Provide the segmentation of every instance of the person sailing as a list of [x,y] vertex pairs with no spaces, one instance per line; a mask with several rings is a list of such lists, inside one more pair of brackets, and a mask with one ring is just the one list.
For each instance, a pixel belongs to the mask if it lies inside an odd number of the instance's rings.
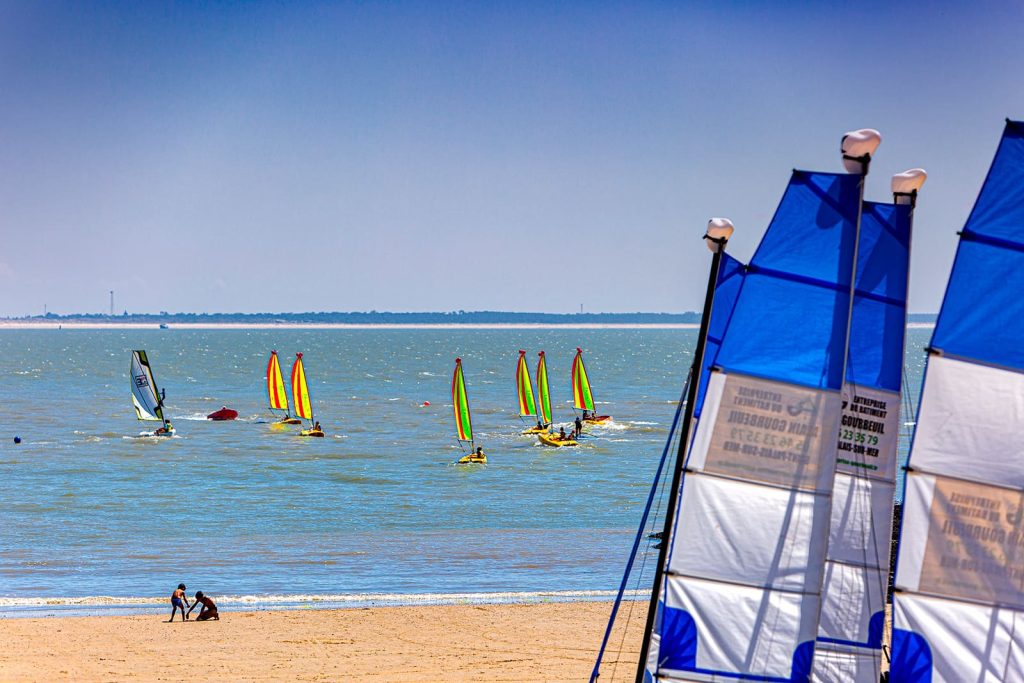
[[165,419],[162,427],[157,429],[154,433],[156,435],[160,435],[170,433],[173,431],[173,427],[169,420]]
[[582,428],[583,424],[579,416],[576,416],[574,424],[574,438],[579,438],[582,432]]
[[482,449],[483,448],[478,446],[475,451],[474,456],[476,458],[481,459],[485,458],[485,454],[483,453]]
[[321,426],[319,421],[316,421],[312,429],[312,431],[318,432],[322,431]]
[[564,426],[563,426],[561,427],[560,428],[560,433],[558,438],[561,442],[562,441],[568,440],[567,434],[566,434]]

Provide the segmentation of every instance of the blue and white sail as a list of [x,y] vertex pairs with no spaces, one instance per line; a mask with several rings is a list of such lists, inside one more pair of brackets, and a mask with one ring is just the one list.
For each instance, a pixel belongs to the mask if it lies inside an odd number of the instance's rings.
[[825,565],[820,616],[812,680],[851,683],[876,683],[881,675],[885,606],[889,577],[892,519],[898,451],[911,222],[914,197],[927,176],[918,168],[893,178],[894,203],[863,202],[853,313],[837,450],[838,454],[832,502],[829,542]]
[[891,681],[992,683],[1024,680],[1024,440],[1024,197],[1024,123],[1008,121],[989,173],[963,230],[931,345],[907,474],[896,580]]
[[864,176],[795,171],[767,232],[741,279],[738,294],[714,357],[687,461],[668,541],[670,545],[659,596],[658,611],[647,648],[646,677],[656,680],[716,681],[721,680],[807,681],[812,668],[829,525],[830,508],[851,315],[851,295]]

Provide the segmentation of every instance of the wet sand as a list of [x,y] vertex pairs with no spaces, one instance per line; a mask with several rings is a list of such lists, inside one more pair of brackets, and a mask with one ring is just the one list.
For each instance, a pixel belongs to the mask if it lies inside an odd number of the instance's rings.
[[[607,602],[515,605],[470,605],[264,612],[225,612],[219,622],[164,623],[166,616],[62,617],[35,619],[0,619],[0,681],[179,681],[199,677],[206,680],[274,681],[282,680],[323,681],[363,680],[374,681],[587,681],[611,610]],[[601,682],[632,680],[646,613],[646,602],[624,603],[624,614],[633,606],[627,634],[620,619],[602,669]]]

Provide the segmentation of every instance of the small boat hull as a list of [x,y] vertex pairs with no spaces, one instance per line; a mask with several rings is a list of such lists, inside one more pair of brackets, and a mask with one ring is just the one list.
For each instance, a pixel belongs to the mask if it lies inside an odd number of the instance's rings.
[[302,430],[299,434],[299,436],[306,437],[310,437],[323,438],[325,435],[322,430]]
[[238,416],[238,411],[228,408],[223,408],[207,415],[207,420],[220,421],[224,421],[235,420]]
[[169,438],[175,436],[176,432],[175,428],[168,431],[155,431],[144,435],[163,438]]
[[301,419],[297,418],[292,418],[283,418],[273,423],[277,425],[297,425],[302,423]]
[[549,426],[539,428],[537,427],[532,427],[524,430],[520,433],[523,435],[531,435],[538,434],[547,433],[549,429]]
[[545,434],[538,434],[538,439],[541,444],[553,447],[570,447],[579,446],[578,442],[569,437],[568,436],[565,440],[559,439],[557,435]]
[[582,421],[593,424],[597,424],[607,422],[611,420],[613,416],[607,415],[602,415],[598,416],[589,416]]
[[456,463],[461,465],[476,464],[487,464],[487,459],[486,455],[478,456],[475,454],[468,454],[459,459]]

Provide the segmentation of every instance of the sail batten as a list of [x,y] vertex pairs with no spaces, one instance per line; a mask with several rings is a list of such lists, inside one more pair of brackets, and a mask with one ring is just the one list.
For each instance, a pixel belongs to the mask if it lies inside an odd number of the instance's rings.
[[280,365],[277,352],[272,350],[268,363],[266,374],[269,407],[273,410],[281,410],[287,412],[289,408],[288,398]]
[[293,364],[291,379],[293,399],[296,416],[313,421],[313,411],[309,394],[307,382],[302,359],[304,354],[296,352],[296,359]]
[[133,350],[130,371],[133,404],[139,420],[152,421],[164,421],[161,396],[157,387],[145,350]]
[[927,363],[906,478],[893,610],[892,681],[962,682],[1024,681],[1024,512],[1024,459],[1019,457],[1024,415],[1020,408],[1024,389],[1024,297],[1024,254],[1018,245],[1024,242],[1024,123],[1008,120],[988,174],[961,236],[931,343]]
[[532,381],[525,357],[526,351],[520,350],[517,364],[516,377],[517,391],[519,407],[519,413],[521,417],[536,417],[537,410]]

